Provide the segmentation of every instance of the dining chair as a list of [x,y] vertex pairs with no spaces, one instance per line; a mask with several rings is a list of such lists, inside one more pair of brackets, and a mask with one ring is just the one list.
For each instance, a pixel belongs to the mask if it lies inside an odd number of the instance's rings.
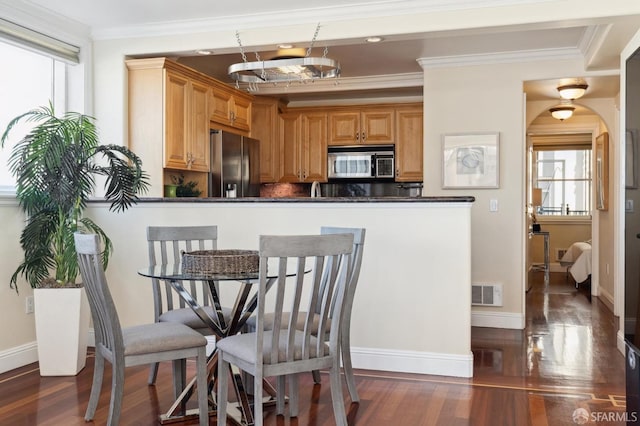
[[[298,415],[298,373],[325,368],[329,368],[332,402],[336,425],[343,426],[347,425],[340,375],[340,339],[342,314],[351,266],[350,258],[353,250],[353,234],[336,234],[331,235],[275,236],[260,236],[259,243],[260,263],[255,332],[239,334],[221,339],[217,344],[218,356],[218,426],[226,426],[227,397],[228,393],[228,371],[231,363],[254,377],[254,401],[263,401],[262,378],[276,376],[276,414],[284,414],[284,398],[285,378],[289,377],[289,413],[292,418]],[[306,312],[303,330],[298,330],[297,321],[284,321],[283,312],[292,312],[291,319],[296,318],[299,312]],[[263,425],[263,403],[254,403],[254,420],[256,426]],[[277,275],[267,295],[269,279],[266,275],[269,263],[269,276]],[[324,336],[329,329],[329,342],[314,336]],[[314,307],[322,306],[321,312],[316,316]],[[310,265],[313,271],[305,277],[306,270]],[[323,277],[326,273],[328,278],[323,286]],[[270,319],[265,315],[269,312],[274,312]]]
[[[207,226],[147,226],[148,255],[150,267],[160,264],[180,264],[182,251],[207,250],[217,250],[218,229],[214,224]],[[212,334],[211,328],[205,324],[191,308],[185,305],[184,301],[173,292],[170,283],[153,278],[152,282],[154,305],[154,322],[175,322],[184,324],[206,335]],[[208,283],[204,281],[190,281],[188,284],[190,293],[204,309],[213,320],[218,318],[215,310]],[[156,382],[158,364],[151,364],[148,383],[152,384]],[[232,310],[226,307],[221,308],[224,320],[227,324]]]
[[[343,311],[342,331],[340,341],[340,348],[344,373],[347,386],[352,402],[359,402],[359,398],[354,376],[351,357],[350,334],[351,313],[362,262],[366,230],[365,228],[355,228],[323,226],[320,231],[321,235],[337,234],[346,233],[353,234],[354,239],[353,244],[353,252],[351,258],[351,273],[347,281],[347,291]],[[253,316],[247,322],[245,328],[247,332],[255,331],[256,318]],[[300,312],[298,315],[297,325],[300,330],[304,329],[305,312]],[[312,372],[315,384],[321,382],[320,374],[318,370],[313,370]],[[290,312],[283,312],[283,327],[290,320]],[[316,305],[314,310],[316,315],[321,314],[322,306]],[[323,276],[323,285],[326,285],[327,276]],[[328,331],[325,336],[326,341],[329,337]],[[272,314],[267,314],[267,318],[271,319]]]
[[197,374],[196,382],[198,391],[199,424],[203,426],[209,424],[208,410],[206,338],[198,332],[183,324],[169,322],[148,324],[122,328],[104,273],[98,236],[94,234],[85,234],[75,233],[74,237],[79,269],[87,294],[95,330],[95,361],[93,379],[89,401],[85,416],[86,421],[92,421],[98,404],[103,380],[105,360],[112,364],[112,383],[110,403],[107,425],[118,425],[121,412],[124,388],[125,368],[131,366],[173,360],[174,381],[174,396],[177,398],[184,388],[185,382],[186,358],[195,357]]

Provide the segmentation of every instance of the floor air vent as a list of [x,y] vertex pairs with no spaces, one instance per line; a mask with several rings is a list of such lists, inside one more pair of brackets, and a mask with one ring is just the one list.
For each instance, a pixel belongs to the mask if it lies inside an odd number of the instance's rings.
[[489,306],[502,306],[502,284],[472,284],[472,305]]

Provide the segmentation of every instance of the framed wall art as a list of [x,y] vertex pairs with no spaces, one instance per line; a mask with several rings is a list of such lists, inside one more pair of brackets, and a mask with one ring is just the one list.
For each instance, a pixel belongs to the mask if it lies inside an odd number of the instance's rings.
[[595,173],[596,185],[595,191],[596,195],[596,209],[605,211],[608,210],[608,192],[609,180],[608,165],[609,161],[608,156],[608,148],[609,142],[608,133],[604,132],[596,138],[595,168],[596,167]]
[[443,189],[468,188],[499,188],[499,133],[454,134],[444,134],[442,140],[442,185]]

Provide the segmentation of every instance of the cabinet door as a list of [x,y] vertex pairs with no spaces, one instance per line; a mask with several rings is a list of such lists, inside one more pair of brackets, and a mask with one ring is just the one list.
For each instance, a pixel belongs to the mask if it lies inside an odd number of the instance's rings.
[[333,112],[328,114],[329,126],[329,136],[328,145],[352,145],[360,142],[360,111],[350,111],[348,112]]
[[300,179],[300,115],[294,113],[280,114],[279,127],[280,153],[280,177],[279,182],[298,182]]
[[188,102],[189,80],[177,74],[167,71],[165,78],[165,125],[164,158],[164,167],[171,168],[182,169],[186,168],[187,160],[188,118]]
[[251,108],[251,137],[260,141],[260,179],[261,183],[268,183],[277,182],[280,177],[280,173],[279,169],[280,163],[280,149],[278,127],[278,101],[275,99],[264,99],[257,97],[253,102]]
[[368,109],[361,112],[360,138],[361,142],[367,144],[389,144],[395,142],[394,137],[394,109]]
[[415,107],[413,108],[400,108],[396,110],[397,137],[396,140],[396,181],[410,181],[414,182],[423,181],[423,112],[421,107]]
[[237,96],[233,96],[233,105],[231,113],[231,123],[233,127],[244,130],[248,131],[250,129],[251,111],[251,101],[243,97]]
[[208,85],[194,81],[191,81],[190,104],[191,108],[190,112],[191,128],[188,149],[188,156],[187,160],[191,162],[189,170],[209,172],[210,156],[209,116],[207,107],[210,88]]
[[301,151],[301,163],[302,174],[301,181],[308,182],[318,181],[327,182],[327,114],[323,113],[306,113],[301,115],[301,142],[302,146]]
[[232,104],[232,94],[227,90],[217,87],[213,87],[211,91],[209,110],[211,121],[226,125],[231,125],[231,120],[230,120]]

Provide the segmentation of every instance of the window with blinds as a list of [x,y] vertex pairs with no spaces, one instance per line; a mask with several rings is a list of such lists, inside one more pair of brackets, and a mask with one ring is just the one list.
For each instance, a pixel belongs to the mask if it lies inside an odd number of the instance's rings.
[[62,61],[74,64],[79,63],[80,48],[42,33],[4,19],[0,18],[0,41],[37,52]]

